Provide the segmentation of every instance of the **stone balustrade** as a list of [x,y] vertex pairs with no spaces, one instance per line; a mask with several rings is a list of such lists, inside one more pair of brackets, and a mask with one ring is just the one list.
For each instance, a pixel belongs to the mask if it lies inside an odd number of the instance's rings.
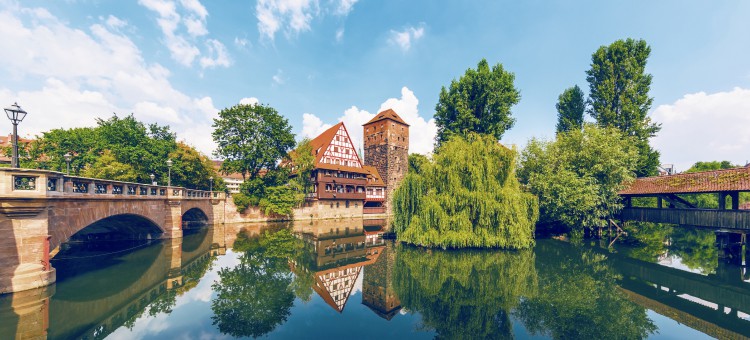
[[11,168],[0,168],[0,197],[38,198],[45,197],[55,197],[62,196],[67,198],[78,197],[90,199],[95,197],[108,198],[114,197],[119,198],[146,199],[162,198],[171,199],[177,198],[184,199],[224,199],[225,192],[189,189],[184,187],[164,186],[72,176],[59,172],[43,170]]

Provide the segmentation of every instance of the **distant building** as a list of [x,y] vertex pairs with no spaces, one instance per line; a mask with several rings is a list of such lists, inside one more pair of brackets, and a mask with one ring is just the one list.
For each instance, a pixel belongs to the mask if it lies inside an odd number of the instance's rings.
[[395,111],[389,109],[379,113],[371,120],[363,125],[364,133],[364,152],[365,164],[373,166],[380,175],[385,187],[385,200],[386,206],[393,192],[398,186],[405,176],[408,168],[409,125],[401,119]]
[[674,164],[663,164],[659,166],[658,167],[657,169],[660,177],[661,176],[673,175],[676,173],[674,168]]
[[378,114],[363,126],[364,134],[364,163],[358,154],[343,122],[336,124],[311,140],[312,153],[315,158],[312,174],[313,189],[306,199],[319,206],[340,207],[342,202],[345,208],[363,206],[363,212],[384,213],[390,195],[404,177],[408,168],[408,126],[394,111],[389,109]]
[[[4,150],[12,147],[12,134],[7,136],[0,136],[0,166],[10,165],[12,160],[10,156],[6,156]],[[27,144],[32,142],[34,140],[19,137],[19,145]]]
[[240,173],[235,173],[225,174],[219,171],[223,162],[219,160],[214,160],[213,163],[214,168],[224,181],[228,191],[232,194],[239,193],[240,191],[240,186],[244,183],[244,179]]

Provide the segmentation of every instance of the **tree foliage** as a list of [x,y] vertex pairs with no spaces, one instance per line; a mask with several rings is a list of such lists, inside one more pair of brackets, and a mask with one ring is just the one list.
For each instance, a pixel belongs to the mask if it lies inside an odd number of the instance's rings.
[[172,170],[172,185],[200,189],[209,189],[208,177],[214,176],[214,189],[223,190],[223,182],[214,169],[209,159],[190,146],[176,141],[175,136],[168,127],[155,124],[147,125],[139,121],[132,114],[122,118],[116,115],[106,119],[98,119],[96,127],[65,129],[55,129],[44,133],[29,145],[28,157],[21,163],[25,167],[65,172],[67,166],[64,156],[67,152],[71,154],[70,170],[71,174],[97,178],[144,183],[151,183],[150,175],[154,174],[158,182],[166,184],[169,171],[166,161],[171,158],[174,163]]
[[312,176],[312,172],[315,167],[315,158],[310,138],[305,138],[299,142],[294,152],[290,153],[291,163],[293,166],[294,171],[293,172],[296,184],[302,189],[302,192],[307,193],[312,192],[314,182]]
[[453,339],[460,338],[493,339],[512,337],[511,311],[519,304],[522,298],[530,298],[537,294],[537,274],[534,268],[534,254],[531,250],[511,251],[479,251],[475,250],[447,251],[436,250],[430,251],[407,246],[398,247],[393,276],[393,287],[402,304],[406,309],[420,313],[425,326],[435,329],[439,338]]
[[418,245],[434,247],[481,247],[526,248],[534,244],[533,232],[538,216],[537,202],[534,196],[523,192],[515,176],[515,152],[499,144],[493,136],[471,134],[466,138],[456,136],[444,143],[433,156],[433,160],[424,164],[422,173],[409,173],[395,193],[392,200],[394,215],[393,225],[399,240]]
[[556,128],[557,132],[565,132],[576,129],[581,129],[583,125],[583,117],[585,110],[585,103],[583,91],[576,85],[567,89],[558,97],[558,102],[556,105],[556,109],[558,113],[558,120]]
[[574,130],[564,133],[559,133],[554,141],[545,141],[532,139],[522,153],[519,179],[538,197],[542,224],[561,224],[573,231],[579,232],[586,227],[602,226],[606,224],[605,220],[621,209],[621,199],[617,193],[628,182],[634,179],[634,174],[637,158],[637,151],[632,140],[613,128],[600,128],[587,123],[582,130]]
[[429,164],[430,160],[427,156],[420,154],[413,153],[408,155],[408,167],[409,165],[408,172],[410,173],[421,174],[426,165]]
[[437,141],[442,144],[454,135],[465,136],[472,132],[493,135],[496,140],[500,140],[505,132],[514,125],[515,120],[511,115],[511,107],[519,102],[520,94],[514,85],[515,74],[505,71],[500,62],[491,68],[485,58],[478,63],[476,70],[470,68],[458,81],[453,80],[448,88],[442,87],[436,107],[435,117],[438,130]]
[[660,125],[652,122],[647,115],[653,101],[649,94],[652,76],[644,71],[651,49],[644,40],[626,39],[628,40],[618,40],[607,46],[601,46],[592,56],[591,68],[586,72],[590,88],[589,101],[590,105],[588,111],[601,127],[611,126],[620,130],[627,136],[635,137],[639,153],[638,166],[636,172],[638,176],[645,176],[656,175],[659,162],[659,153],[651,148],[648,139],[656,134],[660,129]]
[[220,170],[225,173],[241,173],[244,179],[254,179],[258,177],[262,169],[273,169],[287,154],[295,144],[294,137],[287,119],[282,116],[271,106],[255,104],[251,105],[240,104],[230,108],[226,108],[219,112],[219,118],[214,119],[212,137],[218,145],[215,156],[225,159]]

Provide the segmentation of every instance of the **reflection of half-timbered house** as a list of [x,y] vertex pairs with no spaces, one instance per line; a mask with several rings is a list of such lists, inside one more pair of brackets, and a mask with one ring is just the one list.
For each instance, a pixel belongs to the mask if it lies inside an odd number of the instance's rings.
[[310,226],[305,226],[300,230],[296,230],[300,238],[311,245],[311,260],[307,263],[298,263],[289,261],[293,271],[298,270],[298,266],[303,265],[306,272],[312,272],[315,282],[312,288],[325,302],[337,311],[342,312],[364,267],[375,263],[385,247],[382,242],[372,242],[366,245],[366,229],[361,225],[351,225],[347,224],[335,225],[335,221],[328,224],[322,224]]

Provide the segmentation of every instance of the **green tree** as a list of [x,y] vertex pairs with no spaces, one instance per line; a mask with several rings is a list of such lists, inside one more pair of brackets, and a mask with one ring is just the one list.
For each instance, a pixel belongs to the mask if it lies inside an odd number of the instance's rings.
[[425,166],[429,163],[429,159],[427,156],[420,154],[413,153],[408,155],[408,159],[409,167],[408,172],[411,173],[421,174]]
[[295,180],[304,193],[312,192],[313,186],[314,184],[312,176],[312,172],[315,167],[315,157],[313,153],[313,149],[309,138],[305,138],[299,142],[297,147],[294,151],[290,153],[291,163],[293,165]]
[[[719,205],[719,198],[717,194],[686,194],[684,195],[678,195],[678,196],[699,208],[708,209],[718,209]],[[691,173],[727,169],[742,167],[739,165],[735,165],[728,161],[705,161],[707,162],[698,161],[684,173]],[[750,193],[742,192],[740,195],[740,203],[742,203],[750,201]],[[731,198],[727,197],[726,206],[730,206],[729,203]]]
[[556,109],[558,113],[558,122],[556,128],[557,132],[565,132],[576,129],[581,129],[583,125],[583,117],[585,110],[585,103],[583,91],[576,85],[567,89],[558,97],[558,102],[556,105]]
[[214,120],[212,137],[218,146],[214,154],[218,157],[225,159],[220,170],[225,173],[241,173],[244,179],[254,179],[259,176],[262,169],[273,169],[287,154],[295,144],[294,137],[287,119],[283,117],[272,107],[265,105],[248,105],[240,104],[230,108],[226,108],[219,112],[219,118]]
[[413,244],[431,247],[479,247],[528,248],[534,244],[533,230],[538,217],[538,209],[535,197],[522,191],[515,175],[515,151],[506,148],[496,141],[495,136],[470,134],[466,139],[456,135],[439,147],[432,160],[424,165],[421,173],[409,172],[393,196],[392,201],[394,211],[393,226],[399,240]]
[[439,333],[436,338],[455,339],[467,338],[484,339],[512,338],[513,324],[510,318],[511,312],[523,300],[537,295],[537,275],[534,265],[534,253],[529,250],[514,251],[464,250],[458,251],[426,250],[402,245],[398,250],[393,269],[393,287],[404,308],[421,314],[423,324]]
[[559,133],[554,141],[543,141],[532,139],[522,153],[519,174],[520,179],[532,193],[538,196],[541,217],[540,223],[550,225],[561,224],[576,233],[587,227],[591,228],[605,225],[607,220],[622,208],[621,199],[617,193],[628,182],[634,179],[634,171],[636,166],[637,152],[630,138],[625,136],[614,128],[600,128],[587,123],[582,130],[574,130],[564,133]]
[[472,132],[492,135],[496,140],[500,140],[505,132],[514,125],[515,120],[511,115],[511,107],[519,102],[520,94],[514,85],[514,74],[506,71],[500,63],[490,68],[485,58],[478,63],[476,70],[470,68],[458,81],[452,80],[449,89],[442,87],[439,96],[439,100],[436,106],[435,118],[438,129],[437,141],[439,144],[445,142],[453,135],[466,136]]
[[618,40],[607,46],[601,46],[592,56],[591,68],[586,72],[590,88],[589,101],[590,105],[588,111],[601,127],[611,126],[620,129],[625,135],[635,137],[639,153],[638,166],[636,172],[637,176],[647,176],[656,175],[659,162],[659,153],[651,148],[648,139],[656,134],[660,129],[660,125],[652,122],[647,115],[653,101],[649,94],[652,76],[644,71],[651,49],[644,40],[626,39],[628,40]]
[[210,182],[209,178],[213,176],[213,191],[222,191],[226,186],[222,178],[217,173],[213,166],[212,162],[209,158],[190,146],[182,142],[178,142],[176,149],[169,154],[169,158],[173,161],[172,177],[171,181],[172,185],[203,190],[210,190]]
[[131,165],[119,162],[115,158],[111,151],[112,150],[104,150],[98,159],[92,164],[84,169],[82,174],[84,177],[95,178],[103,178],[120,181],[133,182],[137,181],[137,174],[135,170]]

